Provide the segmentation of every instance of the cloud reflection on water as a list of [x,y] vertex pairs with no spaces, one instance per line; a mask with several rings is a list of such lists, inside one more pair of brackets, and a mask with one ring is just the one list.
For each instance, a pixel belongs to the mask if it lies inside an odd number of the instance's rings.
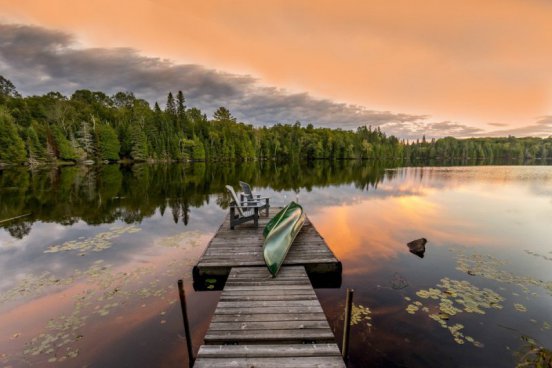
[[[531,237],[536,242],[543,238],[545,228],[534,223],[534,217],[552,218],[552,206],[541,198],[541,192],[534,192],[532,177],[541,184],[552,183],[552,170],[544,170],[538,175],[527,176],[522,172],[514,175],[508,169],[498,168],[443,169],[437,168],[419,169],[398,169],[397,178],[381,182],[376,190],[365,192],[355,201],[339,201],[342,187],[326,189],[326,197],[332,197],[330,193],[335,193],[336,205],[326,201],[310,217],[339,259],[348,260],[356,265],[345,268],[346,273],[365,272],[368,262],[375,267],[382,264],[381,260],[392,258],[407,251],[406,242],[423,237],[429,239],[428,248],[445,245],[510,247],[526,244]],[[533,229],[528,233],[512,226],[503,226],[517,221],[522,226]],[[511,235],[505,242],[497,242],[505,233]]]

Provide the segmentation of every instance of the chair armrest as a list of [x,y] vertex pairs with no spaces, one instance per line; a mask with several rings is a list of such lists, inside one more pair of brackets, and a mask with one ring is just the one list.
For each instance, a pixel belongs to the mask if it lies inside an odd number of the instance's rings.
[[256,195],[255,198],[255,200],[266,199],[270,199],[270,197],[258,195]]
[[260,201],[256,200],[246,200],[248,199],[245,200],[240,203],[242,207],[243,206],[247,206],[248,204],[252,204],[254,205],[260,203]]
[[258,208],[262,207],[264,205],[257,201],[247,201],[242,203],[238,206],[235,202],[231,202],[229,207],[232,208],[240,208],[243,210]]
[[242,206],[241,206],[243,210],[251,209],[260,208],[264,206],[265,205],[258,202],[250,202],[246,204],[242,204]]

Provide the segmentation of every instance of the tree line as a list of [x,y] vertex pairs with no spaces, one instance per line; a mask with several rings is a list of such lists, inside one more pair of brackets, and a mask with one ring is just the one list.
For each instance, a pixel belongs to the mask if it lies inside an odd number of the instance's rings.
[[405,152],[405,158],[411,161],[422,160],[422,161],[433,160],[458,160],[462,162],[477,160],[493,161],[500,160],[523,162],[529,160],[552,160],[552,136],[544,139],[536,137],[529,137],[517,138],[512,136],[504,137],[471,138],[459,140],[452,137],[447,137],[427,142],[424,137],[421,142],[417,142],[406,147]]
[[58,92],[50,92],[40,96],[22,97],[9,80],[0,75],[0,164],[29,164],[132,161],[207,161],[267,159],[288,161],[322,159],[405,159],[409,160],[449,158],[459,159],[478,158],[552,158],[552,139],[528,138],[488,138],[460,140],[449,137],[429,142],[406,142],[393,136],[388,136],[378,128],[362,126],[355,131],[314,127],[311,123],[304,126],[299,122],[292,124],[276,124],[270,127],[255,127],[238,121],[225,106],[218,108],[211,119],[197,107],[187,107],[183,92],[169,93],[163,108],[156,102],[152,108],[146,100],[135,97],[132,92],[119,92],[111,96],[99,91],[78,90],[68,97]]

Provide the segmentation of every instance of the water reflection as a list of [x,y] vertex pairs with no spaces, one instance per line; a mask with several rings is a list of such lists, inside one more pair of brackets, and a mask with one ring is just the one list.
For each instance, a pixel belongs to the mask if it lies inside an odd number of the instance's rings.
[[0,220],[9,219],[25,214],[30,214],[19,220],[9,221],[1,224],[13,237],[21,239],[30,232],[33,223],[40,221],[71,225],[81,220],[90,225],[110,223],[120,220],[128,223],[139,222],[145,218],[153,216],[158,209],[161,215],[169,210],[175,222],[187,225],[190,220],[190,208],[199,207],[210,202],[210,194],[220,194],[215,201],[226,209],[229,200],[226,196],[224,186],[228,184],[237,185],[240,179],[258,187],[281,191],[311,191],[313,187],[324,187],[346,183],[354,183],[355,188],[364,189],[377,186],[384,176],[386,166],[379,163],[367,165],[360,161],[335,163],[324,161],[319,161],[307,165],[294,164],[281,166],[272,162],[244,163],[239,165],[198,163],[193,165],[154,165],[140,164],[128,166],[108,165],[97,167],[65,167],[30,171],[23,168],[0,171]]
[[[321,161],[305,165],[277,165],[271,162],[211,165],[153,165],[73,167],[35,171],[16,169],[0,171],[0,221],[22,215],[28,216],[0,223],[0,351],[1,365],[23,366],[52,364],[58,366],[172,366],[186,363],[185,348],[177,300],[176,279],[184,277],[196,350],[202,339],[219,296],[219,291],[195,292],[192,286],[192,267],[224,218],[229,200],[223,185],[247,181],[278,205],[298,197],[310,218],[344,266],[340,289],[320,289],[316,290],[338,338],[341,332],[344,288],[355,288],[355,323],[352,328],[351,367],[378,366],[515,366],[516,351],[534,361],[538,352],[551,350],[552,321],[548,313],[552,304],[551,254],[549,225],[552,218],[552,167],[423,167],[404,168],[382,163]],[[405,243],[422,237],[429,240],[424,258],[413,257]],[[223,283],[212,280],[198,289],[217,290]]]
[[[371,365],[400,366],[515,366],[512,347],[519,346],[520,335],[529,334],[549,347],[551,342],[549,307],[552,303],[551,280],[546,255],[551,249],[547,241],[549,221],[552,217],[552,203],[547,188],[552,187],[552,167],[510,167],[474,168],[399,168],[390,180],[384,179],[375,190],[358,194],[355,203],[323,208],[312,220],[343,262],[344,274],[343,287],[355,287],[357,303],[368,306],[373,312],[370,329],[353,328],[359,345],[353,351],[352,365],[360,367]],[[437,297],[437,304],[408,306],[414,301],[419,290],[437,290],[440,280],[474,284],[471,288],[447,291],[457,295],[455,300],[469,304],[488,293],[495,293],[506,300],[503,310],[488,313],[484,316],[448,315],[443,331],[430,317],[438,317],[441,306],[447,312],[451,311],[447,298]],[[430,240],[424,260],[409,256],[404,243],[423,236]],[[331,291],[318,291],[326,301],[323,306],[339,314],[340,296]],[[454,345],[467,342],[476,347],[485,345],[484,351],[470,353],[470,359],[463,355],[469,350]],[[410,285],[402,291],[393,287],[397,271]],[[427,314],[408,317],[415,307]],[[341,322],[337,319],[332,322],[339,333]],[[540,258],[541,262],[530,260],[528,255]],[[478,267],[466,267],[467,259]],[[465,335],[463,331],[476,332],[475,336]]]

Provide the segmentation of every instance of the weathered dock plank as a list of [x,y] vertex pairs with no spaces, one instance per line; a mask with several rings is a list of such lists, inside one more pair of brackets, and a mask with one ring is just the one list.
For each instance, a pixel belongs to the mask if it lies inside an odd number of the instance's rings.
[[200,347],[194,367],[330,367],[345,367],[331,329],[303,266],[284,266],[276,278],[272,278],[266,267],[242,267],[232,268],[204,340],[206,344]]
[[[297,357],[273,356],[262,356],[263,352],[259,352],[260,356],[252,356],[245,358],[231,357],[233,358],[202,358],[197,360],[194,367],[201,368],[210,367],[208,368],[246,367],[248,368],[253,367],[257,368],[261,367],[266,368],[311,368],[315,367],[320,368],[344,368],[345,366],[340,356],[301,356]],[[317,347],[311,348],[314,353],[318,352]]]
[[296,357],[329,356],[339,356],[340,352],[336,344],[294,344],[290,345],[252,345],[248,346],[240,345],[203,345],[200,349],[200,353],[203,357],[226,358],[239,358],[262,357],[287,357],[292,356]]
[[[268,216],[261,215],[258,228],[254,227],[252,223],[237,225],[235,230],[229,230],[229,214],[225,219],[194,268],[194,277],[227,276],[233,267],[265,267],[262,250],[264,239],[262,233],[265,224],[281,209],[277,208],[270,208]],[[307,217],[306,221],[291,247],[283,265],[292,265],[305,266],[308,273],[336,273],[341,274],[341,264],[329,248],[324,240]]]
[[[306,341],[327,342],[333,341],[334,337],[304,268],[300,266],[287,266],[282,268],[276,278],[272,278],[266,267],[243,268],[233,268],[227,280],[205,339],[205,344],[227,344],[280,342],[301,343]],[[263,318],[258,317],[275,314],[287,316],[278,320]],[[220,316],[226,316],[223,321]]]

